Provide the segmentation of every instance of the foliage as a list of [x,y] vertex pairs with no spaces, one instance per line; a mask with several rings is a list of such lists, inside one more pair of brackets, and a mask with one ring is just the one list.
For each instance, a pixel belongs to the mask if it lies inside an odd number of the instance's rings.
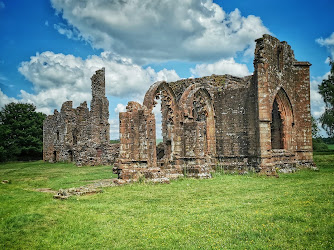
[[118,139],[112,139],[114,140],[110,140],[110,144],[115,144],[120,143],[120,140]]
[[311,115],[312,125],[312,138],[318,138],[319,136],[319,130],[316,119],[312,116]]
[[68,201],[52,200],[52,194],[37,192],[36,188],[51,188],[56,190],[60,188],[78,187],[95,179],[111,177],[111,167],[84,167],[78,168],[72,164],[54,164],[39,162],[0,164],[0,175],[4,179],[11,180],[12,184],[0,184],[1,205],[0,210],[0,249],[182,249],[209,248],[230,249],[334,249],[334,239],[333,202],[334,198],[334,155],[315,155],[315,160],[320,171],[302,170],[293,174],[280,174],[280,178],[270,178],[254,175],[219,175],[211,179],[185,179],[174,181],[167,185],[134,184],[105,188],[103,193],[84,196],[72,196]]
[[35,111],[36,107],[32,104],[20,103],[15,103],[11,102],[3,107],[0,112],[0,161],[13,160],[19,160],[38,159],[42,157],[43,143],[43,121],[46,115]]
[[327,137],[329,138],[322,138],[325,143],[328,144],[334,144],[334,137],[330,138],[332,137]]
[[329,151],[328,145],[327,144],[324,140],[319,134],[319,130],[316,119],[312,116],[311,115],[312,123],[312,139],[313,151],[320,152],[325,152]]
[[326,131],[330,137],[334,137],[334,61],[330,59],[330,64],[331,68],[330,73],[328,76],[328,79],[324,79],[320,85],[318,86],[319,92],[322,96],[326,105],[325,110],[325,111],[320,118],[320,123],[321,121],[322,126]]
[[321,137],[317,137],[319,138],[314,138],[312,139],[313,149],[315,151],[321,152],[325,152],[329,150],[328,146],[323,140]]

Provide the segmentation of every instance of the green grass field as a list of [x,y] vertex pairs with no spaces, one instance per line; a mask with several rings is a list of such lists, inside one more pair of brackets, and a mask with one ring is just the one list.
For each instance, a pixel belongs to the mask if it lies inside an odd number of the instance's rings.
[[196,179],[180,179],[167,184],[156,185],[140,183],[123,186],[103,188],[104,193],[82,196],[73,196],[66,200],[55,200],[50,193],[37,192],[36,188],[50,188],[54,189],[76,187],[90,183],[94,180],[112,177],[111,167],[77,167],[71,164],[50,164],[41,162],[9,163],[0,165],[0,180],[10,180],[10,184],[0,184],[0,249],[148,249],[193,248],[259,249],[334,249],[334,155],[316,155],[315,159],[320,171],[303,170],[293,174],[281,174],[279,179],[253,175],[216,175],[211,179],[200,180]]

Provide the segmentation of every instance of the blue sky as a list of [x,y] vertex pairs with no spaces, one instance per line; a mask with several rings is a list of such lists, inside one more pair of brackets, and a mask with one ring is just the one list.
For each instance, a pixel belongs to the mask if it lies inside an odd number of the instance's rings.
[[334,12],[334,0],[306,1],[269,1],[261,0],[249,1],[243,0],[229,1],[193,0],[186,1],[154,0],[109,1],[105,0],[93,1],[38,0],[32,1],[0,0],[0,107],[11,101],[33,102],[38,110],[50,114],[55,108],[59,109],[63,101],[73,100],[75,107],[85,100],[90,101],[90,78],[94,71],[102,67],[106,67],[107,93],[110,105],[111,138],[118,138],[118,111],[124,111],[127,101],[134,100],[141,101],[145,92],[153,82],[160,80],[172,81],[183,78],[226,73],[239,76],[253,73],[253,58],[254,40],[264,33],[269,33],[282,41],[287,41],[294,51],[297,60],[311,62],[311,93],[312,115],[319,117],[325,106],[317,92],[317,86],[329,71],[328,56],[334,56],[334,27],[331,20]]

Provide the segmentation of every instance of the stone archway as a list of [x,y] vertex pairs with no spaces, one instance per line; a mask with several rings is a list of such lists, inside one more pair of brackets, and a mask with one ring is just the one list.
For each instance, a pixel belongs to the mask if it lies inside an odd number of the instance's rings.
[[180,100],[180,102],[183,108],[183,116],[184,120],[183,125],[184,157],[187,158],[210,158],[216,156],[216,148],[215,125],[215,113],[211,97],[209,93],[206,89],[196,85],[192,85],[185,90]]
[[[153,114],[153,109],[157,103],[157,99],[161,99],[162,127],[162,134],[163,140],[162,145],[159,145],[158,153],[156,157],[159,162],[160,160],[160,165],[165,164],[176,159],[180,155],[181,147],[179,136],[177,136],[179,133],[179,124],[178,120],[179,114],[179,109],[177,105],[176,98],[174,92],[166,82],[157,82],[150,87],[145,96],[143,103],[147,110]],[[156,132],[154,131],[154,137]]]
[[194,120],[198,122],[202,122],[205,128],[204,131],[205,132],[204,137],[203,144],[204,156],[215,156],[216,152],[215,128],[214,110],[210,96],[206,89],[198,89],[194,94],[193,104],[193,108],[194,114],[193,113]]
[[271,149],[277,149],[292,150],[292,139],[293,141],[292,133],[294,124],[294,120],[292,106],[289,98],[283,88],[280,88],[275,97],[273,102],[272,109],[271,132]]

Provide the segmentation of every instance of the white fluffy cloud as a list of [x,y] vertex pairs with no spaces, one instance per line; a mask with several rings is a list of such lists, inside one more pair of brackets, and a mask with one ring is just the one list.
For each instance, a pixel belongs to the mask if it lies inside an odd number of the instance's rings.
[[54,108],[59,108],[64,101],[69,100],[73,100],[75,106],[86,100],[91,100],[90,79],[96,70],[105,67],[106,73],[106,92],[108,96],[126,97],[138,99],[138,96],[142,97],[151,84],[157,81],[164,80],[173,81],[179,79],[179,77],[174,70],[162,70],[158,72],[149,67],[145,69],[135,64],[129,59],[116,56],[109,52],[102,52],[100,56],[92,56],[84,60],[78,57],[71,55],[58,54],[48,51],[31,57],[30,61],[22,62],[19,71],[24,75],[26,79],[33,83],[36,94],[31,94],[21,90],[21,95],[22,101],[32,102],[37,106],[38,110],[50,114]]
[[54,28],[61,34],[66,36],[69,39],[78,40],[82,39],[80,37],[80,35],[77,29],[68,29],[66,25],[62,24],[54,24]]
[[9,97],[3,93],[1,89],[0,90],[0,107],[4,107],[7,104],[13,102],[17,102],[17,99]]
[[110,125],[110,139],[119,139],[119,120],[117,119],[109,119],[108,121]]
[[157,139],[161,139],[162,137],[162,121],[161,104],[161,99],[159,99],[155,101],[157,102],[157,103],[153,109],[154,110],[152,110],[155,116],[156,128],[156,137]]
[[311,99],[311,110],[312,114],[315,118],[319,118],[321,115],[325,110],[325,104],[321,95],[319,94],[318,89],[318,85],[321,83],[322,79],[326,78],[327,77],[327,73],[325,76],[321,77],[312,77],[310,89]]
[[325,46],[330,51],[332,59],[334,59],[334,32],[327,38],[323,39],[322,37],[317,39],[316,38],[316,42],[320,44],[321,46]]
[[200,61],[208,59],[212,60],[234,56],[238,52],[243,51],[247,54],[252,53],[255,44],[254,40],[269,32],[259,17],[251,16],[243,17],[237,8],[228,14],[218,5],[209,0],[196,0],[178,1],[162,0],[158,1],[146,0],[116,0],[112,1],[106,0],[92,1],[84,0],[78,1],[50,0],[57,13],[61,13],[67,24],[58,24],[59,32],[67,36],[71,36],[73,32],[77,30],[81,38],[91,43],[93,47],[111,51],[124,56],[132,58],[137,62],[145,63],[149,60],[168,60],[175,59]]
[[214,63],[210,64],[202,64],[196,65],[195,69],[190,69],[191,72],[194,76],[199,77],[215,74],[219,75],[228,74],[242,77],[247,75],[251,75],[246,65],[237,63],[235,61],[232,57],[228,59],[222,59]]
[[[325,104],[321,95],[319,94],[318,89],[318,85],[321,84],[322,80],[328,78],[329,72],[324,75],[325,76],[319,77],[312,77],[311,80],[310,84],[311,84],[310,88],[311,100],[311,112],[313,117],[317,119],[324,113],[325,109]],[[318,121],[318,126],[320,129],[320,135],[325,137],[327,136],[326,132],[322,129],[320,124]]]
[[323,100],[323,98],[318,91],[318,85],[320,85],[323,79],[327,79],[330,72],[327,72],[324,76],[320,77],[312,77],[311,80],[310,84],[311,84],[310,88],[311,100],[311,110],[312,114],[315,118],[319,118],[321,114],[325,111],[325,104]]
[[118,104],[117,105],[115,109],[114,108],[115,113],[125,112],[126,110],[126,105],[120,103]]

